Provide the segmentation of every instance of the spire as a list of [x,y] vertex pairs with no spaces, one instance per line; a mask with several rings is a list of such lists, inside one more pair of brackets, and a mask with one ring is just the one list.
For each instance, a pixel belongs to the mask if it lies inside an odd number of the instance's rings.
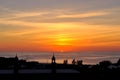
[[17,52],[16,55],[15,57],[17,57]]
[[55,57],[53,52],[52,60],[55,60]]
[[54,55],[54,52],[53,55],[51,59],[52,61],[52,63],[56,63],[56,59]]
[[17,52],[15,58],[17,61],[18,59]]

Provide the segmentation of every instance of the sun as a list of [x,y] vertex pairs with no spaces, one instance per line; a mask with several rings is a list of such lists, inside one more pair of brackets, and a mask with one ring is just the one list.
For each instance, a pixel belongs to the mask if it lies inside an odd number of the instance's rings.
[[69,45],[69,39],[65,38],[59,38],[57,41],[57,45],[63,46],[68,45]]
[[72,39],[69,35],[61,34],[54,37],[54,39],[53,44],[54,42],[53,46],[54,44],[54,50],[61,52],[65,52],[70,50],[68,49],[71,49],[71,45],[73,45],[73,37]]
[[66,46],[71,44],[71,38],[67,36],[63,35],[60,35],[56,37],[55,44],[59,46]]

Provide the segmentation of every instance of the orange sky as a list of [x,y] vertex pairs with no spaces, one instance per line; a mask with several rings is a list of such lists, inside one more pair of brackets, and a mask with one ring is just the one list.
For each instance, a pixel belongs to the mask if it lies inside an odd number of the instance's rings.
[[[5,37],[0,40],[1,43],[0,48],[1,51],[51,51],[49,52],[56,51],[62,52],[69,51],[93,51],[91,50],[98,51],[96,50],[104,51],[108,50],[111,51],[118,50],[118,52],[120,47],[119,45],[120,43],[119,38],[120,40],[119,36],[118,38],[119,32],[118,28],[114,27],[109,28],[106,26],[103,27],[98,25],[97,26],[84,24],[72,23],[58,23],[54,24],[54,23],[52,24],[45,24],[45,28],[44,26],[43,29],[40,27],[33,28],[28,30],[18,31],[12,31],[2,32],[4,33],[0,36]],[[47,27],[48,25],[53,27]]]
[[[49,0],[41,1],[34,1],[30,0],[30,3],[26,0],[24,2],[22,1],[13,0],[14,2],[15,3],[10,2],[6,0],[7,1],[0,1],[0,31],[0,51],[24,51],[22,52],[29,51],[35,51],[39,52],[43,51],[48,52],[56,52],[54,51],[63,52],[69,52],[90,51],[120,51],[120,22],[120,18],[119,14],[120,10],[119,1],[117,1],[109,0],[109,4],[108,5],[108,0],[105,1],[101,0],[97,0],[93,2],[88,0],[84,1],[85,0],[74,1],[74,2],[70,0],[70,1],[66,0],[66,1],[61,0],[60,2],[52,0],[52,2],[57,4],[59,5],[53,5]],[[79,2],[82,1],[83,3]],[[40,4],[43,3],[44,5]],[[33,5],[32,7],[30,6]]]

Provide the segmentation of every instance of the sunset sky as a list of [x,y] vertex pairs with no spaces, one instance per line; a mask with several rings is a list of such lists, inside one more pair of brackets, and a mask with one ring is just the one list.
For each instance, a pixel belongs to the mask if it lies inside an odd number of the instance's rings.
[[69,52],[90,51],[120,51],[120,0],[0,0],[0,51],[17,51],[30,52],[34,51],[41,52],[41,51],[52,52],[58,51],[59,52]]

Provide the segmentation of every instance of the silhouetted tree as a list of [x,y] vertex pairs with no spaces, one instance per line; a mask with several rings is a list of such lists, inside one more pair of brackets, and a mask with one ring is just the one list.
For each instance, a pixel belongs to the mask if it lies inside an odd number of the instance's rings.
[[73,65],[77,64],[76,63],[75,59],[73,59],[72,62]]
[[64,60],[63,64],[67,65],[68,64],[68,60]]
[[83,65],[83,60],[77,60],[77,65]]

